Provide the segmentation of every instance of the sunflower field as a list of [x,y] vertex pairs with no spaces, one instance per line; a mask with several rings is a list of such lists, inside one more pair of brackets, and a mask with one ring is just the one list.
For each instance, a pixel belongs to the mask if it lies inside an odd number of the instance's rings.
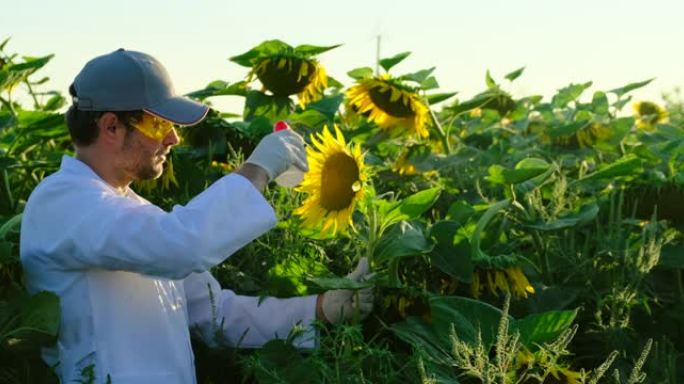
[[[265,193],[280,218],[277,227],[236,253],[212,271],[223,286],[247,295],[287,297],[318,293],[331,289],[375,289],[374,311],[368,318],[338,325],[319,324],[319,348],[297,351],[288,340],[275,340],[260,349],[209,348],[198,341],[194,343],[198,381],[206,383],[683,383],[684,339],[684,105],[678,92],[666,95],[663,102],[633,99],[630,92],[649,85],[648,79],[614,89],[589,93],[592,81],[562,87],[551,97],[512,95],[507,89],[524,74],[524,67],[499,76],[483,69],[483,91],[469,99],[440,88],[433,69],[410,69],[409,51],[378,60],[336,79],[325,73],[324,54],[338,46],[291,45],[272,39],[230,59],[230,64],[244,67],[243,79],[217,80],[187,95],[208,104],[224,95],[244,98],[242,115],[225,113],[213,108],[201,125],[179,129],[183,142],[174,149],[161,179],[133,184],[133,189],[165,209],[184,203],[239,165],[277,121],[284,120],[307,140],[310,170],[295,189],[272,184]],[[19,254],[20,216],[28,195],[41,179],[58,169],[62,154],[73,154],[62,111],[68,102],[39,72],[53,58],[11,54],[6,39],[0,46],[0,383],[56,383],[52,370],[40,360],[39,348],[55,341],[59,319],[59,299],[47,291],[31,297],[25,293]],[[368,257],[374,276],[359,283],[343,277],[361,257]],[[16,102],[17,92],[28,92],[30,102]],[[82,383],[93,381],[86,370]]]

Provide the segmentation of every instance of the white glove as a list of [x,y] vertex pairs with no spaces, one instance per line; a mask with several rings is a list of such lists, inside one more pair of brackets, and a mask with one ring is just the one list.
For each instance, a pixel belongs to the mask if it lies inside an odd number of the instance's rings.
[[[360,318],[362,319],[369,315],[373,308],[373,300],[374,298],[372,288],[358,290],[358,297],[354,290],[334,290],[328,291],[323,294],[321,306],[325,318],[331,323],[337,323],[353,318],[358,307]],[[367,258],[363,256],[360,260],[355,270],[345,277],[355,281],[363,281],[371,276]]]
[[261,140],[246,161],[246,163],[252,163],[264,169],[268,175],[270,181],[277,177],[293,165],[304,172],[308,171],[308,165],[304,145],[304,141],[300,135],[290,129],[287,129],[269,134]]

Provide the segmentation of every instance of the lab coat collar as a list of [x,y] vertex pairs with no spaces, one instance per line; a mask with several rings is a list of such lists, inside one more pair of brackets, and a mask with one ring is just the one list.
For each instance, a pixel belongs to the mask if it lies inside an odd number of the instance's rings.
[[109,190],[118,195],[128,196],[131,191],[127,185],[125,193],[112,186],[99,176],[90,166],[76,158],[67,155],[63,155],[60,167],[60,171],[65,173],[96,180],[102,182]]

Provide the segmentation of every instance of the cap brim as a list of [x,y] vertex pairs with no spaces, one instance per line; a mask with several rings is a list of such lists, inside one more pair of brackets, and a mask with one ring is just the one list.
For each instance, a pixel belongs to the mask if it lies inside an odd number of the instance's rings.
[[176,96],[148,108],[145,108],[144,111],[179,125],[190,126],[198,123],[204,119],[209,111],[209,107],[198,102],[182,97]]

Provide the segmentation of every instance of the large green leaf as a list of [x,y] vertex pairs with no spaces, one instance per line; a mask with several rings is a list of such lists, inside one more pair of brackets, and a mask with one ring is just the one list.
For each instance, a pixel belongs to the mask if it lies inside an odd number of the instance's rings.
[[581,84],[571,84],[568,86],[559,90],[557,94],[553,96],[552,102],[556,107],[560,108],[565,107],[568,103],[573,101],[577,99],[584,91],[592,85],[591,81]]
[[643,160],[633,155],[628,155],[624,157],[578,180],[578,182],[585,182],[609,178],[613,178],[622,176],[638,174],[641,169],[641,165]]
[[449,351],[451,350],[449,339],[438,337],[433,328],[420,319],[415,317],[410,316],[405,319],[405,321],[393,324],[390,329],[401,339],[413,346],[415,348],[423,351],[429,359],[443,365],[449,365],[452,361]]
[[495,340],[500,321],[504,313],[497,308],[481,301],[463,297],[453,296],[434,296],[430,298],[430,305],[432,312],[433,326],[438,337],[449,340],[451,328],[451,324],[453,324],[458,338],[465,342],[472,344],[476,343],[476,338],[477,332],[480,332],[483,343],[486,347],[492,345]]
[[562,332],[572,324],[577,314],[577,310],[571,310],[569,311],[552,311],[530,315],[522,319],[516,319],[514,328],[520,332],[520,337],[521,341],[525,346],[529,347],[546,342],[552,341]]
[[294,105],[291,99],[287,97],[277,96],[273,96],[257,91],[249,91],[246,96],[244,111],[244,117],[245,121],[249,121],[257,117],[264,117],[274,122],[278,120],[283,120],[289,115],[294,108]]
[[601,91],[598,91],[594,93],[592,100],[592,104],[593,112],[599,115],[607,115],[609,112],[609,103],[607,97],[605,93]]
[[55,341],[59,328],[60,318],[60,313],[59,298],[51,292],[39,292],[20,304],[20,308],[17,320],[13,326],[7,327],[6,325],[0,326],[0,329],[4,329],[4,333],[0,335],[0,342],[12,341],[8,344],[15,348],[32,348],[46,345]]
[[234,56],[228,59],[240,65],[247,67],[252,67],[259,60],[267,56],[274,55],[286,51],[292,50],[291,46],[279,40],[269,40],[263,42],[257,46],[240,55]]
[[526,67],[522,67],[518,69],[505,75],[505,78],[509,80],[509,81],[513,81],[519,77],[523,72],[525,68]]
[[599,211],[599,206],[595,203],[591,203],[582,206],[578,211],[563,216],[553,221],[545,223],[543,222],[539,222],[534,224],[526,225],[526,227],[543,231],[551,231],[573,227],[586,223],[595,219]]
[[434,188],[426,189],[409,196],[402,200],[386,206],[384,214],[386,223],[387,225],[398,222],[402,220],[410,220],[417,219],[433,205],[439,196],[442,188],[436,187]]
[[243,81],[230,84],[230,83],[221,80],[217,80],[210,83],[203,89],[188,93],[186,96],[198,99],[199,100],[203,100],[209,97],[228,95],[245,96],[247,95],[247,84]]
[[401,80],[406,80],[415,82],[420,84],[430,77],[430,76],[435,69],[435,67],[430,68],[422,70],[412,73],[403,75],[398,78]]
[[336,114],[338,111],[340,106],[344,100],[344,94],[336,94],[338,95],[326,96],[315,102],[311,103],[307,105],[307,110],[315,110],[321,113],[331,122],[333,122]]
[[446,100],[456,95],[458,93],[456,92],[451,92],[449,93],[440,93],[429,95],[427,96],[427,100],[428,104],[433,105]]
[[625,86],[608,91],[608,92],[613,93],[614,93],[619,97],[621,97],[627,93],[633,90],[643,87],[647,85],[655,79],[653,78],[651,79],[639,82],[631,83]]
[[362,68],[357,68],[347,72],[347,75],[356,80],[364,79],[373,77],[374,72],[372,68],[368,67],[360,67]]
[[430,251],[432,245],[426,238],[421,228],[414,224],[404,221],[395,224],[387,231],[383,234],[375,248],[374,257],[377,263],[396,258],[416,255]]
[[525,158],[517,163],[513,170],[504,169],[502,173],[504,181],[509,184],[517,184],[537,176],[549,170],[550,164],[544,160],[539,158]]
[[679,243],[675,244],[667,244],[662,247],[660,258],[658,262],[658,266],[666,268],[677,269],[684,269],[684,244]]
[[470,246],[466,238],[458,242],[455,242],[455,235],[461,224],[455,221],[438,221],[430,228],[430,237],[436,242],[433,248],[430,252],[431,263],[443,272],[463,282],[470,283],[473,275],[474,267],[471,261]]
[[412,53],[407,51],[408,52],[403,52],[389,58],[385,58],[380,60],[379,61],[380,66],[388,72],[391,68],[399,63],[409,56]]
[[341,44],[334,45],[330,46],[317,46],[305,44],[297,46],[294,50],[295,52],[306,57],[314,56],[328,51],[341,46]]

